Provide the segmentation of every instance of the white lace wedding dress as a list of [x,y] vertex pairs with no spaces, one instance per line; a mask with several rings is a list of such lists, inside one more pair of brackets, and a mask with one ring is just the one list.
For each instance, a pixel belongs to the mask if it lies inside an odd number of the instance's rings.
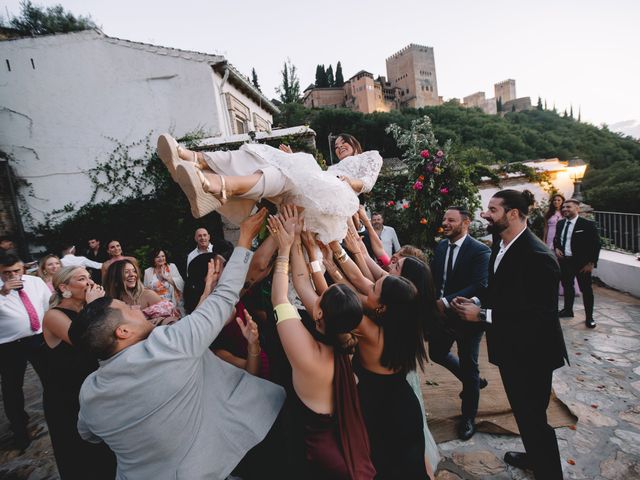
[[222,175],[250,175],[258,171],[263,173],[261,181],[244,195],[230,198],[218,211],[234,223],[239,223],[249,215],[256,201],[265,198],[278,205],[285,203],[298,205],[305,208],[305,224],[307,229],[318,234],[318,238],[325,243],[335,240],[341,241],[346,235],[348,218],[358,211],[359,203],[357,196],[349,185],[336,177],[344,176],[363,181],[363,192],[369,192],[375,185],[383,160],[377,151],[369,151],[345,158],[335,165],[329,167],[327,171],[322,170],[312,155],[304,153],[286,153],[267,145],[259,144],[244,144],[239,150],[220,152],[204,152],[206,161],[210,169]]

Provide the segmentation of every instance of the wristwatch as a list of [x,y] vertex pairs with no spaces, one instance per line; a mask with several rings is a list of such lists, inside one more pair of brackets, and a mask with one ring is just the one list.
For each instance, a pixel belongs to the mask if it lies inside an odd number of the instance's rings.
[[486,309],[482,308],[481,308],[478,315],[480,321],[485,322],[487,321],[487,313]]

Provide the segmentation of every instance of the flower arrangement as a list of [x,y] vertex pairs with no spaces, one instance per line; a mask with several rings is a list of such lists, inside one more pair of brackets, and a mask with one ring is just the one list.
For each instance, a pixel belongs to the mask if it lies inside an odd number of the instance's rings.
[[478,189],[471,179],[471,168],[456,161],[450,140],[441,148],[434,134],[430,118],[425,116],[412,122],[407,130],[394,123],[386,129],[394,138],[399,148],[403,152],[402,158],[408,168],[408,185],[401,193],[401,198],[387,198],[383,206],[387,209],[396,209],[402,204],[400,213],[394,215],[396,221],[402,222],[401,229],[409,233],[410,237],[403,240],[424,248],[435,245],[444,212],[447,207],[454,205],[466,206],[472,212],[476,211],[480,205]]

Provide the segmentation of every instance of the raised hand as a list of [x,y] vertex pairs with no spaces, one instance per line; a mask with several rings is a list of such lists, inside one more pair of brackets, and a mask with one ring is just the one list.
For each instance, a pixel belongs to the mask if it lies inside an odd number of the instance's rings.
[[283,224],[287,230],[290,230],[290,227],[293,226],[295,236],[300,235],[304,224],[302,216],[298,214],[297,207],[294,205],[285,205],[281,207],[280,216],[283,221]]
[[212,290],[217,283],[222,273],[223,269],[223,263],[220,257],[216,256],[215,258],[209,260],[207,273],[205,279],[205,286]]
[[266,208],[261,208],[258,212],[242,221],[240,225],[240,235],[238,243],[238,246],[250,248],[254,237],[257,235],[260,230],[268,212]]
[[353,226],[353,222],[349,222],[350,224],[348,228],[346,237],[344,239],[344,244],[347,250],[353,254],[360,253],[360,248],[359,237]]
[[259,340],[259,335],[258,326],[253,320],[249,313],[245,308],[244,315],[247,320],[246,324],[240,317],[236,317],[236,321],[240,328],[243,335],[249,344],[250,345],[254,345],[258,344]]
[[102,286],[94,283],[90,284],[85,291],[85,299],[87,304],[88,304],[97,299],[105,296],[105,292]]
[[294,231],[296,226],[292,225],[289,225],[290,232],[287,230],[281,219],[277,216],[270,215],[268,219],[269,229],[273,237],[277,242],[279,251],[282,252],[289,250],[294,241],[295,235]]
[[293,152],[290,146],[285,144],[280,144],[278,148],[282,151],[286,153],[293,153]]

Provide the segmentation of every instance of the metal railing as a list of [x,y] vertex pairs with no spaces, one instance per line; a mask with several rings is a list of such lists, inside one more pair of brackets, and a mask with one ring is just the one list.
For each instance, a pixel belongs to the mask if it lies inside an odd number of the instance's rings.
[[634,253],[640,251],[640,214],[614,212],[594,211],[593,213],[601,237],[606,240],[602,247],[610,249],[619,249]]

